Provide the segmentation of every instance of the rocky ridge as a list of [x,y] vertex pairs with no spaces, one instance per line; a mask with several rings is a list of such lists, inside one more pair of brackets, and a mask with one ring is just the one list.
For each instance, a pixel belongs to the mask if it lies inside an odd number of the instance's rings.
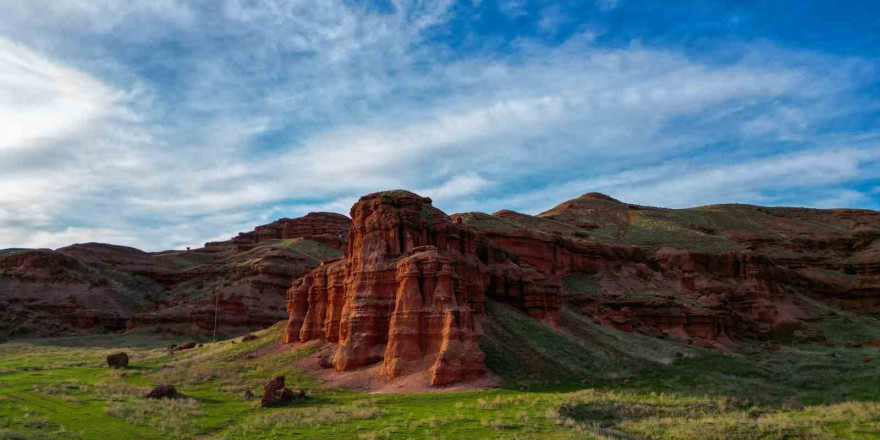
[[0,249],[0,335],[30,334],[53,335],[71,331],[103,331],[149,326],[186,333],[211,331],[216,313],[221,333],[240,334],[287,319],[286,343],[321,343],[333,349],[320,363],[341,372],[372,371],[387,379],[421,376],[426,383],[437,386],[472,380],[487,373],[478,339],[493,318],[486,303],[497,304],[574,336],[581,318],[609,327],[709,347],[730,347],[745,339],[775,340],[796,338],[822,340],[814,324],[842,310],[880,313],[880,213],[867,210],[820,210],[800,208],[769,208],[747,205],[716,205],[686,209],[666,209],[629,204],[591,192],[535,216],[505,210],[490,214],[476,212],[448,215],[433,207],[430,199],[405,191],[389,191],[365,196],[351,208],[351,218],[333,213],[311,213],[299,219],[282,219],[223,242],[214,242],[190,251],[143,252],[133,248],[95,243],[79,244],[55,250]]
[[427,371],[431,385],[442,385],[478,377],[484,373],[483,355],[478,346],[476,316],[481,316],[484,295],[495,295],[516,300],[535,317],[553,322],[559,305],[547,303],[559,298],[559,278],[545,276],[505,258],[506,253],[487,242],[478,242],[475,231],[454,221],[431,205],[431,200],[405,191],[392,191],[365,196],[351,209],[353,224],[344,258],[326,262],[302,279],[288,294],[289,319],[284,342],[303,341],[320,338],[340,345],[331,361],[336,370],[347,371],[381,361],[383,374],[392,378]]
[[[344,258],[326,261],[287,292],[287,307],[290,315],[284,339],[288,343],[318,339],[338,345],[331,364],[337,371],[347,371],[382,362],[381,374],[391,379],[420,372],[434,386],[473,379],[485,370],[476,340],[486,316],[482,301],[491,297],[551,326],[559,326],[562,307],[612,328],[649,334],[700,346],[728,346],[743,338],[822,337],[811,333],[808,323],[822,317],[815,300],[868,309],[877,305],[876,248],[880,219],[875,211],[795,211],[792,219],[789,208],[753,208],[755,219],[742,215],[743,207],[684,210],[667,210],[629,205],[593,192],[535,217],[506,210],[495,214],[469,213],[448,216],[431,205],[431,200],[403,190],[364,195],[351,209],[353,224]],[[779,259],[776,247],[758,246],[769,227],[777,247],[791,246],[789,253],[813,254],[812,259]],[[837,275],[831,267],[856,272],[851,283],[828,282]],[[741,217],[732,221],[725,209],[734,211]],[[822,220],[802,221],[813,214]],[[858,265],[839,261],[868,261]]]
[[224,242],[207,243],[205,247],[188,251],[169,251],[150,253],[127,247],[96,243],[78,244],[54,250],[17,249],[0,252],[0,335],[33,334],[49,336],[69,332],[115,331],[145,325],[186,333],[210,331],[214,326],[215,310],[220,331],[236,334],[265,327],[286,318],[284,295],[294,280],[319,265],[321,260],[339,255],[346,242],[350,223],[347,217],[331,213],[311,213],[299,219],[283,219]]

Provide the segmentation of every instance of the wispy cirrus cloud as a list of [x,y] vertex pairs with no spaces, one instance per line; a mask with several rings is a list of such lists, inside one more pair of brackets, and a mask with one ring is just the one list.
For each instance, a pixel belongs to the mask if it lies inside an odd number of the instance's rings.
[[876,138],[860,143],[857,147],[806,151],[775,155],[743,161],[700,163],[682,160],[667,161],[660,165],[630,169],[617,173],[601,175],[586,179],[570,181],[515,195],[504,201],[507,205],[533,214],[548,209],[563,200],[573,198],[583,193],[583,187],[609,194],[623,201],[643,205],[682,208],[710,204],[740,202],[762,203],[773,205],[791,205],[799,203],[790,195],[794,189],[811,195],[809,202],[800,205],[822,208],[836,208],[859,205],[869,200],[870,194],[849,189],[845,186],[857,180],[880,178],[880,139]]
[[[515,2],[498,9],[494,3],[395,1],[385,4],[353,4],[345,1],[91,2],[64,0],[0,4],[0,115],[5,115],[0,132],[0,222],[1,246],[59,246],[82,240],[113,241],[154,250],[196,244],[251,228],[256,224],[321,208],[342,212],[362,193],[397,187],[420,190],[447,211],[511,208],[534,213],[587,191],[600,190],[630,202],[679,207],[724,201],[877,207],[876,196],[863,187],[875,179],[876,126],[851,123],[877,111],[870,100],[856,98],[877,80],[871,59],[806,51],[772,43],[719,42],[718,53],[697,53],[683,46],[603,44],[602,23],[572,15],[568,7]],[[480,37],[472,21],[494,13],[518,23],[532,21],[532,33]],[[603,15],[628,5],[599,3]]]

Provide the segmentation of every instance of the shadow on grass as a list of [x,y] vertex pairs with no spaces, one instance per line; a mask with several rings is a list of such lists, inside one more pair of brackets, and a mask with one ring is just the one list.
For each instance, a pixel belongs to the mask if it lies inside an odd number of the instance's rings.
[[[765,349],[760,342],[741,341],[735,354],[725,355],[715,350],[700,349],[670,341],[609,329],[563,309],[562,329],[555,329],[537,322],[506,306],[487,300],[487,312],[490,318],[484,326],[486,332],[479,342],[486,355],[487,367],[503,377],[501,388],[523,392],[568,392],[588,388],[604,390],[625,390],[647,394],[660,393],[697,398],[707,396],[728,397],[764,405],[778,406],[796,401],[806,405],[839,403],[853,401],[880,401],[880,348],[860,348],[804,343],[785,345],[778,351]],[[856,336],[880,335],[880,327],[862,328]]]

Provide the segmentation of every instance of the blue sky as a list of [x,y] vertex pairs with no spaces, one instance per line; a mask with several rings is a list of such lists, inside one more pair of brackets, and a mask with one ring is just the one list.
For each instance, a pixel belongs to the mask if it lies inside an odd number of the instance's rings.
[[880,2],[715,2],[480,0],[454,1],[222,0],[5,0],[0,7],[0,247],[58,247],[77,242],[102,241],[155,250],[201,245],[273,220],[323,210],[345,213],[362,193],[401,187],[429,196],[446,212],[509,209],[535,214],[588,191],[601,191],[628,202],[680,208],[721,202],[880,209]]

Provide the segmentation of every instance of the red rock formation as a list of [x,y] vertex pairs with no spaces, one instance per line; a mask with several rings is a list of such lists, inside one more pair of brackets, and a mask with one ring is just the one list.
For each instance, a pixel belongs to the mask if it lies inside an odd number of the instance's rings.
[[[690,210],[669,210],[628,205],[601,194],[589,193],[535,217],[504,210],[492,215],[471,212],[454,216],[477,228],[487,239],[543,272],[563,275],[580,273],[593,278],[598,290],[590,295],[569,295],[566,301],[572,308],[604,324],[623,330],[666,334],[675,338],[708,342],[723,337],[790,337],[809,317],[800,295],[809,295],[847,308],[868,308],[880,305],[880,281],[872,269],[880,259],[880,215],[871,211],[847,210],[820,211],[796,208],[763,208],[737,204]],[[709,247],[708,251],[694,250]]]
[[[261,398],[261,407],[267,407],[280,406],[294,401],[298,396],[290,389],[285,386],[285,376],[277,376],[265,385],[264,386],[264,392]],[[304,392],[300,390],[300,397],[304,399]]]
[[[731,335],[739,322],[746,327],[735,331],[742,336],[771,336],[774,330],[786,329],[789,333],[799,325],[799,319],[805,316],[784,288],[804,284],[803,277],[789,270],[781,269],[766,257],[744,253],[700,253],[664,247],[658,251],[620,244],[583,241],[575,234],[547,233],[533,225],[531,229],[505,229],[485,223],[479,229],[489,241],[513,254],[521,261],[539,268],[541,272],[562,275],[581,273],[596,277],[605,294],[597,296],[572,296],[567,299],[571,307],[607,325],[626,331],[640,330],[651,333],[663,333],[683,340],[690,339],[709,341]],[[522,225],[522,214],[502,212],[503,218],[516,218]]]
[[[148,253],[127,247],[90,243],[53,250],[0,250],[0,334],[23,333],[55,335],[68,331],[120,330],[146,324],[200,333],[212,329],[216,310],[222,333],[234,334],[268,326],[290,315],[287,341],[321,338],[341,345],[334,365],[343,370],[380,361],[390,377],[433,369],[438,384],[471,376],[477,362],[470,343],[483,317],[483,297],[491,296],[553,326],[559,325],[562,304],[610,327],[704,342],[731,337],[789,337],[795,329],[814,320],[808,303],[820,300],[838,308],[876,310],[880,305],[880,213],[864,210],[824,210],[725,205],[676,210],[631,205],[591,192],[536,216],[507,211],[459,214],[449,217],[430,206],[429,200],[404,191],[365,196],[352,210],[355,222],[340,214],[312,213],[298,219],[283,219],[197,250]],[[573,277],[589,277],[594,285],[588,295],[566,284]],[[293,290],[293,280],[308,274]]]
[[96,243],[78,244],[55,250],[0,250],[0,334],[36,334],[50,336],[72,331],[123,330],[146,324],[186,332],[204,332],[213,330],[216,310],[220,333],[235,334],[266,327],[286,318],[284,294],[296,279],[319,265],[321,259],[337,257],[346,246],[350,220],[343,215],[328,213],[312,213],[300,219],[284,219],[256,229],[260,231],[275,231],[258,241],[256,233],[246,233],[231,241],[210,243],[204,248],[185,251],[144,252],[134,248]]
[[[311,212],[305,216],[293,219],[283,218],[269,224],[256,227],[254,231],[239,233],[231,242],[244,245],[258,243],[269,240],[302,238],[306,237],[335,249],[343,250],[347,244],[346,240],[351,223],[349,218],[340,214],[325,212]],[[206,243],[206,247],[221,245],[226,242]]]
[[284,342],[321,338],[340,344],[332,363],[337,370],[344,371],[383,361],[382,373],[392,378],[419,372],[428,372],[431,384],[436,386],[476,378],[484,372],[483,357],[477,342],[477,322],[483,312],[483,298],[487,294],[515,301],[536,318],[558,321],[559,282],[530,268],[522,267],[504,258],[508,254],[487,242],[479,243],[474,230],[455,222],[431,205],[431,200],[405,191],[392,191],[363,196],[351,211],[353,221],[348,248],[343,259],[327,262],[304,278],[288,294],[289,319]]

